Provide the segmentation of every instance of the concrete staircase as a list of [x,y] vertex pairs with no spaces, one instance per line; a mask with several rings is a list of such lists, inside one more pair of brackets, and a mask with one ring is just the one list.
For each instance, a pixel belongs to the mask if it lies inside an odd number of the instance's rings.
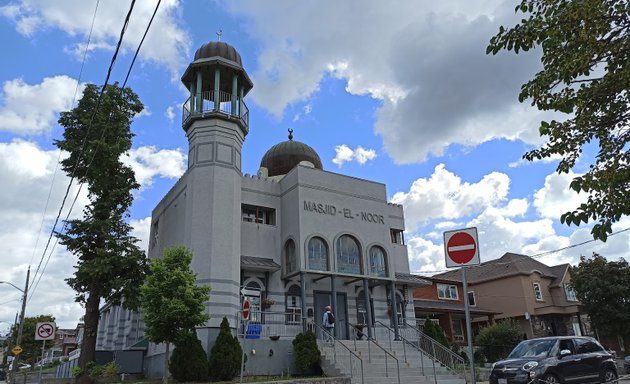
[[[366,340],[357,340],[355,349],[355,341],[347,340],[337,340],[333,346],[324,342],[318,341],[322,357],[322,368],[327,376],[351,376],[352,384],[380,384],[384,383],[419,384],[465,384],[465,379],[453,373],[426,355],[421,353],[416,349],[408,345],[403,348],[403,343],[398,341],[382,343],[377,345],[373,342],[369,346]],[[363,369],[363,379],[361,373],[361,364]]]

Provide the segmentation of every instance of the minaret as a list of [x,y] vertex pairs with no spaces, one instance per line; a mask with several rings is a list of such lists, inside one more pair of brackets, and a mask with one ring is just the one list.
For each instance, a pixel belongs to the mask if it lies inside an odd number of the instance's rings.
[[212,289],[207,309],[210,319],[206,327],[198,330],[198,335],[206,348],[214,342],[222,318],[226,315],[234,328],[235,313],[240,307],[239,294],[241,246],[241,158],[242,146],[249,129],[249,113],[243,99],[253,85],[242,65],[241,57],[234,47],[221,41],[214,41],[203,45],[195,53],[194,60],[188,67],[182,77],[182,82],[190,92],[190,97],[184,104],[182,125],[189,142],[186,200],[185,242],[193,253],[192,269],[197,275],[197,282],[209,285]]

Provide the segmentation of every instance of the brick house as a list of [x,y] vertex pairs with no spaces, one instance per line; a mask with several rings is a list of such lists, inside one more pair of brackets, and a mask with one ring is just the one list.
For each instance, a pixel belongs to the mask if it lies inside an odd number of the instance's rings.
[[[473,316],[473,326],[481,326],[502,319],[511,319],[517,322],[527,338],[539,337],[551,335],[592,335],[589,318],[583,311],[574,291],[569,287],[570,277],[570,264],[563,264],[550,267],[529,256],[511,253],[507,253],[500,258],[482,263],[476,267],[472,267],[467,270],[468,289],[474,300],[476,305],[496,313],[496,316]],[[443,279],[461,282],[461,273],[458,269],[444,273],[435,275],[434,279]]]
[[[416,318],[421,324],[428,319],[437,322],[444,331],[447,338],[451,343],[463,344],[467,344],[465,314],[464,296],[462,282],[454,280],[432,277],[424,277],[432,284],[424,286],[413,288],[413,294],[414,306]],[[469,299],[471,318],[484,316],[492,320],[498,312],[492,310],[484,309],[477,305],[475,296],[473,292],[469,290]]]

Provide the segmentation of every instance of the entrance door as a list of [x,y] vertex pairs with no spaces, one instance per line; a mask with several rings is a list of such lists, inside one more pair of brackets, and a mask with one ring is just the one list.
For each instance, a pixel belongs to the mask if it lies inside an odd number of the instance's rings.
[[[332,308],[332,311],[335,317],[335,327],[336,337],[339,339],[348,339],[347,307],[346,298],[346,294],[344,293],[337,292],[337,308]],[[331,292],[316,291],[314,294],[315,302],[314,300],[315,313],[314,321],[321,326],[324,312],[324,307],[328,305],[332,306],[332,301]]]

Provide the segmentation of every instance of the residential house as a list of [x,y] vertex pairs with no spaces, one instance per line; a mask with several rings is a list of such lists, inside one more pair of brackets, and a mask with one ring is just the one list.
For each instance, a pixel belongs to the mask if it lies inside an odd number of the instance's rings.
[[[427,320],[437,322],[444,331],[447,338],[451,343],[467,344],[463,286],[461,281],[430,277],[424,279],[431,282],[431,284],[419,287],[413,288],[412,292],[414,302],[415,316],[421,326]],[[473,291],[469,291],[469,308],[471,317],[477,317],[484,316],[492,320],[498,312],[491,310],[484,309],[477,305],[476,298]]]
[[[527,338],[539,337],[551,335],[591,335],[591,330],[589,318],[583,311],[574,291],[570,287],[570,264],[563,264],[550,267],[529,256],[511,253],[507,253],[500,258],[482,263],[478,266],[467,268],[468,289],[474,299],[476,305],[498,313],[496,316],[474,316],[472,323],[478,326],[502,319],[510,319],[516,321]],[[462,275],[461,270],[454,270],[434,276],[434,278],[461,281]]]

